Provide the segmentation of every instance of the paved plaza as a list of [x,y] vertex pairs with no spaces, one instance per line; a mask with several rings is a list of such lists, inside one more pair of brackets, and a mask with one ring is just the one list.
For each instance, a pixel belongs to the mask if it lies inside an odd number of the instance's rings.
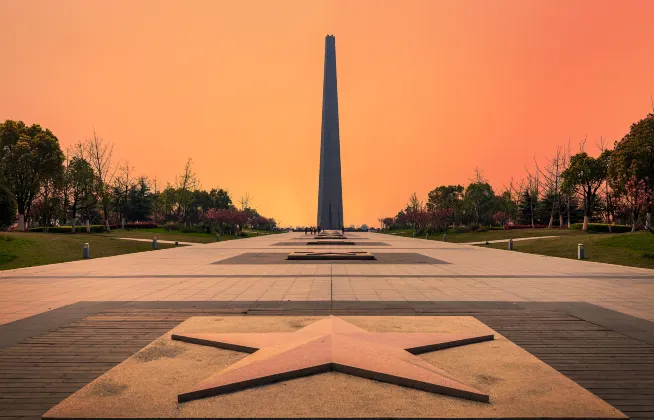
[[[319,247],[326,250],[368,251],[378,255],[387,253],[424,255],[445,262],[441,264],[413,263],[410,259],[391,264],[365,263],[360,264],[287,262],[278,257],[274,263],[259,254],[283,254],[295,251],[315,251],[317,247],[303,245],[304,233],[286,233],[186,247],[0,272],[1,297],[0,325],[79,302],[98,301],[208,301],[253,302],[343,301],[401,301],[584,302],[654,322],[654,270],[572,260],[491,249],[481,247],[371,233],[358,233],[348,235],[358,245]],[[219,262],[244,254],[252,256],[245,264],[223,264]]]
[[[35,420],[86,385],[193,316],[362,316],[472,316],[635,420],[654,417],[654,383],[654,270],[635,268],[526,254],[482,247],[372,233],[347,233],[347,239],[356,245],[305,245],[315,237],[296,232],[80,261],[0,272],[0,419]],[[288,261],[284,257],[292,251],[368,251],[378,258],[374,261]]]

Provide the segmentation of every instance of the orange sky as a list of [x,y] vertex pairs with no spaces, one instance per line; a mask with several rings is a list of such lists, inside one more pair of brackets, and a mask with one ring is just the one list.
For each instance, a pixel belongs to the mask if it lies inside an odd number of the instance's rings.
[[2,46],[0,120],[15,119],[48,127],[59,137],[63,148],[91,134],[94,126],[100,136],[115,143],[115,156],[163,185],[181,171],[189,155],[204,188],[226,187],[235,199],[249,191],[252,206],[286,224],[316,223],[324,35],[336,35],[345,224],[376,224],[376,218],[395,214],[414,190],[422,198],[439,184],[467,183],[478,166],[496,188],[524,174],[524,165],[552,154],[556,146],[588,136],[590,145],[601,136],[618,140],[632,124],[651,110],[650,93],[654,91],[653,25],[654,1],[546,1],[380,0],[324,1],[312,0],[166,1],[0,0],[0,42]]

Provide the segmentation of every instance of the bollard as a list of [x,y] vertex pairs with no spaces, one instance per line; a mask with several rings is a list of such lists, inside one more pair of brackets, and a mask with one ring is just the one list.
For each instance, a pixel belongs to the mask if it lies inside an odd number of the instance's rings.
[[447,240],[447,236],[446,232],[443,236],[443,241],[446,242]]
[[218,243],[220,240],[220,236],[218,235],[216,235],[216,239]]
[[584,259],[584,245],[583,243],[579,243],[578,246],[578,259]]
[[155,236],[152,241],[152,249],[157,249],[157,239]]
[[508,249],[511,250],[513,250],[513,239],[509,239],[508,245]]
[[178,246],[178,241],[175,241],[175,246]]
[[414,231],[412,235],[412,237],[414,237],[415,239],[416,232]]
[[427,241],[428,237],[428,233],[426,233],[425,238]]
[[90,247],[88,243],[85,243],[83,249],[83,258],[87,259],[90,258]]

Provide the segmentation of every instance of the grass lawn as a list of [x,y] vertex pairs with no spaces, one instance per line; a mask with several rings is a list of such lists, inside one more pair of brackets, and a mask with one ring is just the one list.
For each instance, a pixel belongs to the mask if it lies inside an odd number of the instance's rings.
[[[654,235],[648,232],[625,233],[619,234],[597,233],[586,233],[579,231],[569,231],[577,234],[570,233],[559,238],[541,239],[530,241],[514,242],[514,251],[559,257],[577,259],[577,244],[584,243],[585,259],[591,261],[646,268],[654,269]],[[500,249],[507,249],[507,243],[497,243],[499,244],[481,245]]]
[[[156,236],[159,240],[165,240],[186,242],[207,243],[216,242],[216,235],[212,234],[192,232],[187,233],[176,231],[167,231],[161,227],[156,228],[142,229],[117,229],[113,230],[109,233],[104,233],[100,235],[110,238],[117,238],[121,237],[151,239]],[[220,235],[220,241],[235,239],[242,239],[242,237],[231,235]]]
[[[526,229],[504,230],[491,230],[484,232],[463,232],[459,233],[452,229],[447,232],[447,242],[461,243],[483,241],[488,241],[515,238],[546,236],[563,236],[585,234],[578,230],[551,228],[553,229],[542,228],[540,229]],[[434,235],[430,235],[428,239],[442,241],[444,235],[440,233]],[[406,236],[411,238],[413,231],[406,230]],[[402,236],[405,231],[394,231],[398,236]]]
[[[121,240],[100,234],[92,234],[80,233],[76,234],[56,233],[0,232],[0,270],[51,264],[83,259],[83,243],[89,243],[91,258],[111,256],[137,252],[151,251],[153,246],[149,243]],[[174,245],[158,244],[159,249],[174,247]]]

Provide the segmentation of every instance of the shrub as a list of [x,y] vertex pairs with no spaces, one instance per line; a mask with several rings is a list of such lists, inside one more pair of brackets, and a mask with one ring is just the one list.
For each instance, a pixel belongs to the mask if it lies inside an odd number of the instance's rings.
[[547,228],[549,226],[541,224],[537,224],[533,226],[529,224],[527,225],[505,225],[505,227],[504,227],[506,230],[521,229],[543,228]]
[[149,222],[137,222],[135,223],[127,223],[125,224],[125,228],[132,229],[137,229],[141,228],[143,229],[152,228],[156,228],[159,226],[155,223]]
[[471,228],[463,226],[459,226],[452,229],[450,230],[454,233],[467,233],[471,231]]
[[[596,232],[609,233],[609,225],[600,223],[589,223],[587,231],[590,232]],[[631,231],[631,227],[624,225],[611,225],[611,231],[614,233],[623,233]],[[576,223],[569,225],[571,229],[581,230],[583,226],[583,223]]]
[[179,225],[175,223],[171,222],[168,222],[164,224],[163,228],[167,231],[175,231],[179,230]]
[[[49,227],[45,226],[47,227],[29,228],[30,232],[36,232],[59,233],[72,233],[72,226],[57,226]],[[101,233],[106,231],[105,225],[91,225],[89,230],[93,233]],[[86,233],[86,225],[78,225],[75,229],[75,233]]]
[[179,231],[183,233],[200,233],[204,231],[200,228],[192,226],[183,226],[179,228]]

